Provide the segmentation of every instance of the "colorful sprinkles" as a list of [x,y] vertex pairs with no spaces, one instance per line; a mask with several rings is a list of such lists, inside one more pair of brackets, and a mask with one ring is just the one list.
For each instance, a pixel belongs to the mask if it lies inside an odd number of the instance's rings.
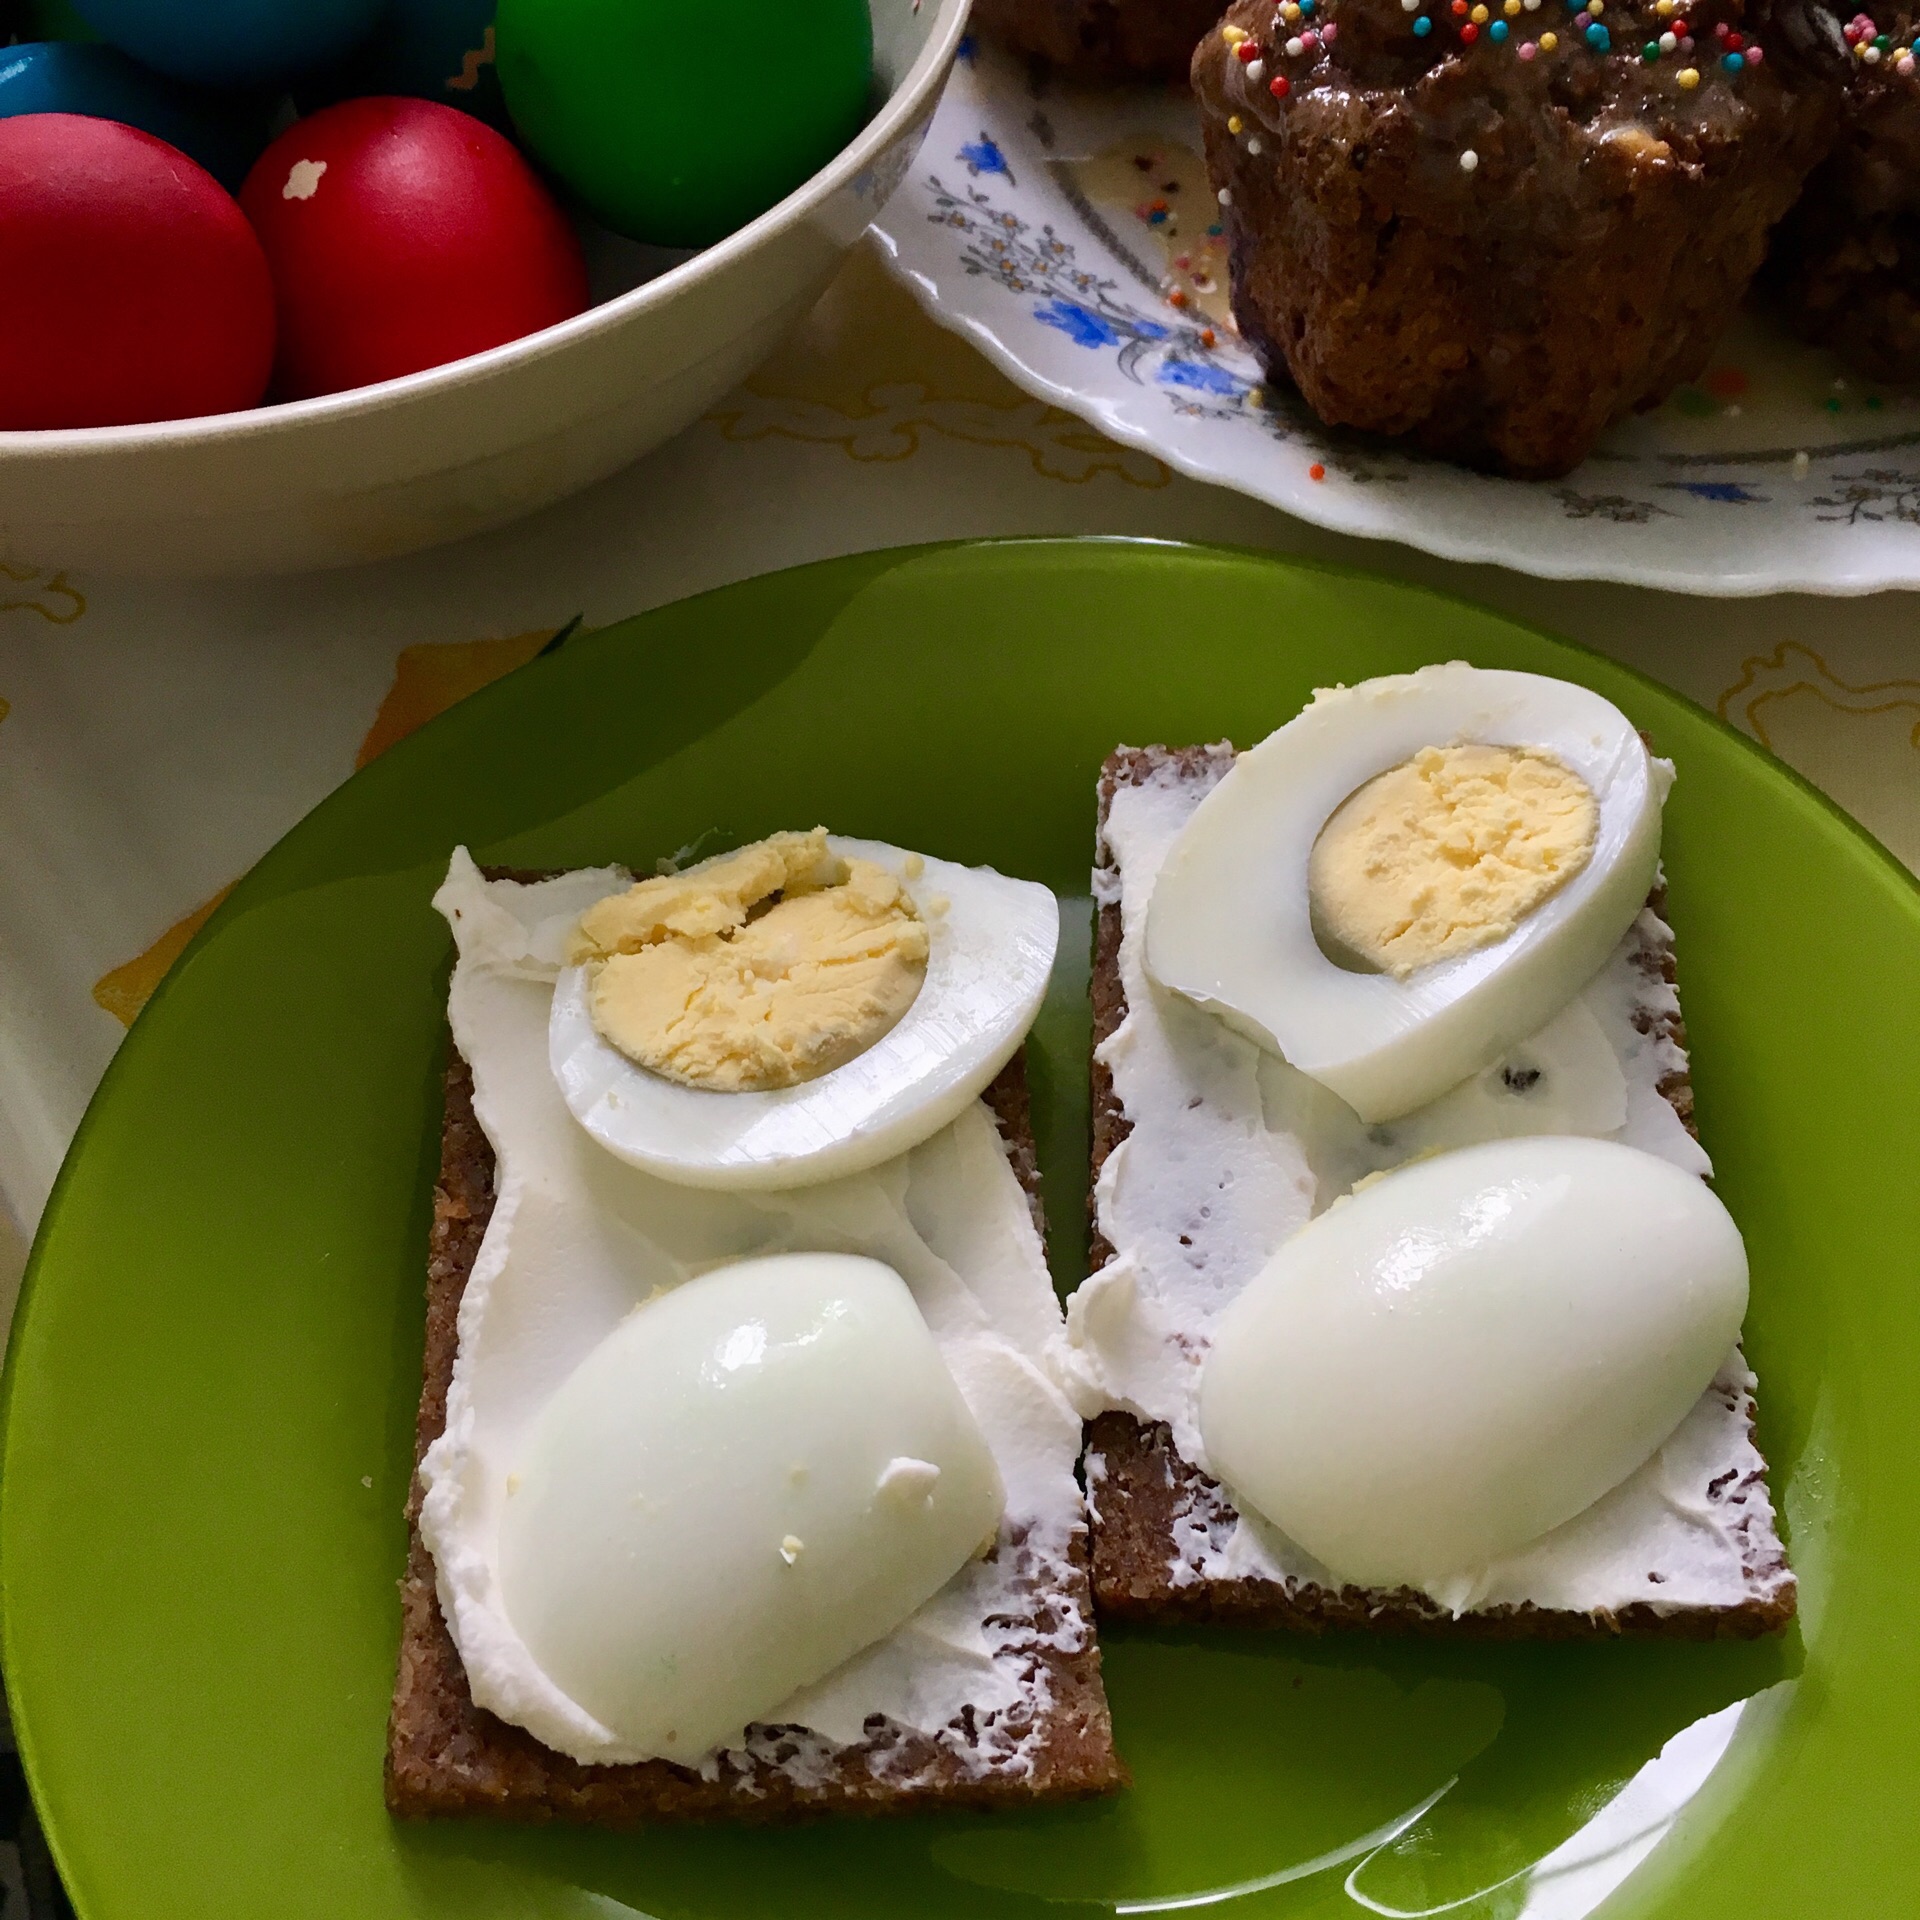
[[[1630,30],[1641,22],[1629,15],[1623,54],[1648,69],[1672,61],[1671,83],[1682,96],[1698,90],[1708,63],[1730,77],[1764,64],[1764,49],[1724,21],[1716,22],[1705,48],[1698,44],[1690,14],[1706,0],[1651,0],[1657,28],[1642,39]],[[1326,0],[1276,0],[1271,18],[1271,44],[1239,27],[1224,24],[1220,30],[1230,61],[1243,69],[1247,86],[1263,85],[1274,102],[1286,103],[1296,84],[1283,72],[1269,70],[1284,61],[1312,60],[1338,39],[1338,23],[1325,17]],[[1404,0],[1400,0],[1408,31],[1419,41],[1449,27],[1460,48],[1470,49],[1482,39],[1526,64],[1559,52],[1563,37],[1550,28],[1526,38],[1512,24],[1540,10],[1544,0],[1443,0]],[[1885,59],[1903,77],[1920,65],[1920,30],[1908,44],[1897,46],[1862,12],[1842,30],[1855,57],[1871,65]],[[1615,51],[1614,35],[1621,22],[1607,23],[1608,0],[1565,0],[1570,51],[1605,57]],[[1227,119],[1227,132],[1256,157],[1264,151],[1262,135],[1236,114]],[[1471,179],[1482,166],[1478,149],[1463,146],[1455,156],[1461,173]],[[1219,190],[1220,207],[1231,206],[1230,192]],[[1630,0],[1613,0],[1624,12]]]
[[[1447,28],[1461,48],[1471,48],[1483,39],[1526,63],[1560,52],[1563,36],[1550,29],[1525,38],[1512,24],[1540,10],[1543,0],[1399,0],[1409,32],[1422,41]],[[1264,84],[1273,100],[1285,102],[1294,91],[1294,82],[1270,66],[1312,59],[1337,40],[1338,26],[1321,11],[1327,0],[1279,0],[1273,11],[1270,46],[1238,26],[1220,29],[1231,58],[1245,68],[1249,84]],[[1682,94],[1697,89],[1703,75],[1689,15],[1703,0],[1652,0],[1658,30],[1629,38],[1623,50],[1651,69],[1673,60],[1672,83]],[[1912,74],[1920,54],[1920,32],[1909,45],[1897,46],[1862,12],[1843,29],[1847,45],[1865,63],[1887,60],[1901,74]],[[1564,0],[1572,49],[1603,57],[1614,52],[1616,25],[1605,20],[1607,0]],[[1764,50],[1723,21],[1714,25],[1707,52],[1714,66],[1731,77],[1764,63]],[[1247,132],[1235,115],[1228,130],[1258,153],[1257,134]],[[1472,173],[1479,161],[1469,149],[1460,155],[1462,169]]]
[[1881,32],[1870,15],[1863,12],[1856,15],[1842,30],[1844,41],[1857,60],[1874,66],[1886,59],[1903,78],[1914,72],[1916,55],[1920,53],[1920,33],[1915,34],[1906,45],[1896,45],[1891,35]]

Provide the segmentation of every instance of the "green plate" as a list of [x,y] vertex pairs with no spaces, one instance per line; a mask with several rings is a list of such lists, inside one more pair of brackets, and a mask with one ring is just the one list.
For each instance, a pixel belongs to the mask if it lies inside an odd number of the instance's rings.
[[[1911,1626],[1920,1572],[1920,1328],[1913,1255],[1920,1242],[1920,890],[1815,793],[1705,714],[1620,667],[1456,602],[1353,575],[1165,546],[1045,542],[874,554],[753,581],[579,638],[464,704],[350,780],[237,887],[139,1020],[88,1114],[42,1228],[9,1358],[0,1534],[7,1688],[53,1846],[85,1920],[406,1920],[1015,1916],[1232,1905],[1247,1915],[1457,1914],[1473,1920],[1572,1920],[1669,1826],[1609,1911],[1743,1919],[1920,1913],[1920,1639]],[[1612,697],[1680,763],[1666,841],[1701,1114],[1726,1198],[1749,1236],[1762,1432],[1803,1585],[1801,1628],[1781,1643],[1481,1649],[1389,1641],[1115,1633],[1106,1639],[1114,1718],[1136,1785],[1108,1804],[1002,1817],[632,1835],[389,1822],[380,1777],[421,1337],[422,1281],[449,938],[427,903],[455,841],[514,865],[650,862],[714,829],[736,837],[816,822],[1047,881],[1085,918],[1096,767],[1114,743],[1261,737],[1318,686],[1454,658],[1567,676]],[[1086,1031],[1083,950],[1070,960],[1034,1042],[1058,1273],[1070,1282],[1081,1254]]]

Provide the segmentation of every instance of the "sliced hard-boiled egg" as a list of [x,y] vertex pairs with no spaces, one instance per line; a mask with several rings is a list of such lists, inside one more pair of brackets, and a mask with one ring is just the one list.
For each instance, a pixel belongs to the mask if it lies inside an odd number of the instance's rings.
[[1747,1305],[1748,1269],[1739,1229],[1703,1182],[1658,1157],[1614,1143],[1581,1137],[1492,1141],[1408,1166],[1365,1186],[1291,1237],[1220,1317],[1201,1379],[1200,1424],[1211,1467],[1236,1498],[1345,1580],[1367,1587],[1441,1590],[1584,1511],[1642,1465],[1677,1428],[1731,1352]]
[[500,1527],[499,1581],[509,1621],[549,1680],[635,1753],[694,1761],[900,1625],[994,1538],[1004,1497],[993,1457],[904,1281],[881,1262],[844,1254],[797,1254],[747,1261],[709,1272],[634,1310],[564,1381],[534,1422],[510,1479]]
[[[785,835],[687,871],[689,882],[712,868],[732,881],[747,854],[773,849],[795,868],[801,846],[817,837],[835,864],[840,892],[861,895],[837,911],[813,878],[762,918],[743,919],[736,886],[721,905],[727,918],[741,918],[739,944],[773,948],[724,981],[725,1003],[689,1044],[667,1034],[653,1050],[633,1035],[678,995],[713,994],[711,973],[697,981],[691,966],[630,985],[616,972],[628,958],[587,959],[560,972],[548,1032],[551,1068],[570,1112],[607,1151],[662,1178],[692,1186],[759,1190],[803,1186],[857,1172],[903,1153],[942,1128],[979,1095],[1021,1044],[1043,1000],[1059,934],[1055,897],[1042,885],[840,836]],[[712,947],[719,922],[711,901],[675,904],[690,948]],[[813,991],[830,961],[848,983]],[[760,991],[776,968],[781,972],[782,994]],[[775,1018],[786,1022],[775,1046],[769,1036]],[[789,1085],[768,1079],[810,1073]]]
[[[1601,696],[1557,679],[1453,663],[1320,693],[1298,717],[1246,752],[1199,806],[1169,852],[1149,902],[1147,972],[1329,1087],[1368,1121],[1386,1121],[1425,1105],[1546,1025],[1599,969],[1640,910],[1655,878],[1668,766],[1652,759],[1629,720]],[[1344,880],[1352,939],[1375,949],[1332,957],[1323,944],[1327,914],[1316,915],[1316,879],[1322,902]],[[1324,833],[1345,861],[1337,874],[1322,844]]]

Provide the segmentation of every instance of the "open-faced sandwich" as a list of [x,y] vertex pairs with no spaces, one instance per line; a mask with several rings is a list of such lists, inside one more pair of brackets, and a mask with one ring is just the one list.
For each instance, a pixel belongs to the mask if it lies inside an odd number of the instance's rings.
[[1787,1622],[1796,1600],[1753,1435],[1754,1383],[1738,1342],[1747,1299],[1747,1256],[1698,1143],[1659,859],[1662,807],[1673,773],[1606,699],[1562,681],[1451,664],[1326,692],[1260,745],[1118,750],[1100,779],[1095,977],[1094,1270],[1068,1304],[1069,1334],[1088,1435],[1096,1603],[1107,1616],[1305,1626],[1349,1624],[1522,1635],[1763,1633]]
[[1044,995],[1057,940],[1057,905],[1044,887],[818,831],[787,833],[640,883],[613,867],[547,877],[488,875],[458,850],[436,900],[456,938],[442,1150],[429,1264],[426,1360],[386,1794],[394,1812],[602,1821],[1018,1804],[1119,1785],[1089,1603],[1078,1417],[1055,1381],[1062,1320],[1045,1262],[1020,1047]]

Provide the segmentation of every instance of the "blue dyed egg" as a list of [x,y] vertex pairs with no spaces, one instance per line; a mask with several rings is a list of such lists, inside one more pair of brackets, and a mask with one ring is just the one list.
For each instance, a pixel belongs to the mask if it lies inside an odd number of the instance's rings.
[[75,0],[79,12],[100,36],[147,65],[180,79],[211,86],[243,86],[285,80],[342,59],[372,31],[383,10],[384,0]]
[[267,142],[272,103],[268,99],[207,93],[153,73],[113,47],[95,43],[49,42],[20,44],[0,49],[0,119],[29,114],[64,113],[119,122],[155,136],[188,156],[234,192]]
[[296,97],[304,113],[348,97],[401,95],[427,99],[469,112],[504,132],[512,132],[495,65],[493,28],[497,0],[390,0],[375,32],[345,63],[296,87]]

